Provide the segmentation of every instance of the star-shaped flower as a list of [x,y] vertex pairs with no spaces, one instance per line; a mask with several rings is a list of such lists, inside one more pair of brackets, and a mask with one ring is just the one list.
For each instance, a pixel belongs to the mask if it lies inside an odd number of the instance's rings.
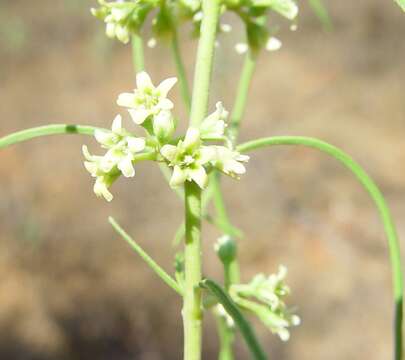
[[238,179],[240,176],[246,172],[246,167],[242,164],[248,162],[249,156],[241,154],[240,153],[229,148],[224,146],[212,146],[215,150],[215,155],[212,161],[212,164],[221,171],[230,176]]
[[120,94],[117,100],[117,104],[127,108],[134,122],[139,125],[143,123],[148,117],[157,115],[161,111],[173,109],[173,104],[167,97],[168,93],[178,80],[174,77],[162,81],[156,88],[153,84],[149,75],[145,72],[141,72],[136,75],[136,81],[137,87],[133,93],[124,93]]
[[161,149],[162,156],[169,162],[169,166],[173,166],[173,173],[169,184],[173,187],[179,186],[186,181],[195,181],[201,188],[205,188],[207,184],[208,178],[204,165],[208,164],[212,160],[215,155],[215,151],[213,147],[201,145],[200,131],[197,129],[192,127],[188,129],[184,140],[180,140],[176,146],[168,144],[164,145]]

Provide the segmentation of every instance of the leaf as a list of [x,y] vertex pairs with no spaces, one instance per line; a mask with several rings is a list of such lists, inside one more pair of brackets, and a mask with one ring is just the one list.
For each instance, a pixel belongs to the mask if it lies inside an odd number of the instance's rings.
[[252,328],[241,312],[231,298],[225,292],[219,285],[212,280],[208,279],[204,279],[200,284],[201,287],[209,290],[210,292],[225,309],[230,316],[232,317],[239,329],[248,347],[251,352],[253,359],[258,360],[266,360],[267,358],[266,354],[262,349],[256,337]]
[[308,0],[311,7],[315,14],[321,22],[325,30],[331,30],[333,27],[332,21],[329,15],[328,11],[323,2],[323,0]]
[[405,0],[394,0],[401,8],[405,13]]
[[109,221],[112,226],[115,230],[130,246],[134,250],[135,250],[138,254],[152,269],[164,282],[179,294],[182,295],[182,290],[177,282],[162,268],[133,240],[121,227],[112,217],[109,217]]

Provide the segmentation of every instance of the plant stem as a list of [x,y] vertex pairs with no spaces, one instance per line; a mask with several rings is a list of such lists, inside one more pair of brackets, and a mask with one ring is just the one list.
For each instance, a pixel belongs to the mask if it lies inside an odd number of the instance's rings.
[[178,36],[177,31],[175,27],[173,27],[172,33],[171,46],[172,52],[176,67],[179,80],[180,89],[183,100],[186,106],[188,112],[190,112],[191,102],[191,97],[189,88],[187,78],[185,67],[183,62],[179,45],[178,40]]
[[219,360],[234,360],[232,345],[234,340],[234,331],[229,329],[225,318],[221,316],[216,316],[217,320],[217,326],[219,338],[220,346],[218,357]]
[[238,151],[245,152],[270,146],[281,145],[302,145],[317,149],[330,155],[345,165],[356,177],[367,191],[373,200],[377,208],[384,227],[388,242],[393,283],[393,287],[395,306],[394,336],[395,348],[395,360],[402,360],[402,332],[403,310],[403,280],[400,249],[399,242],[394,222],[387,204],[381,192],[378,187],[361,166],[356,162],[346,153],[335,146],[314,138],[295,136],[278,136],[258,139],[242,144],[237,147]]
[[142,37],[138,34],[134,34],[133,33],[131,42],[132,44],[132,58],[133,66],[135,74],[144,70],[145,69],[144,60],[143,41]]
[[215,46],[214,46],[216,37],[221,0],[203,0],[203,18],[201,26],[194,79],[193,86],[193,93],[190,120],[190,124],[193,126],[198,126],[206,115],[208,106],[210,82],[212,70],[213,61]]
[[[201,257],[201,190],[195,182],[186,181],[185,186],[185,280],[183,313],[184,329],[184,360],[201,360],[202,333],[202,305],[201,292],[199,285],[202,270]],[[208,108],[209,92],[216,36],[221,0],[203,0],[202,8],[203,14],[194,76],[193,93],[190,120],[190,126],[198,126],[205,116]]]
[[201,262],[201,191],[196,183],[187,181],[185,184],[185,246],[185,275],[184,298],[183,312],[184,330],[184,360],[197,360],[201,358],[202,328],[202,317],[201,292],[199,285],[201,278],[202,267]]
[[[89,126],[78,125],[68,124],[51,124],[48,125],[31,128],[16,132],[0,138],[0,149],[17,143],[26,141],[37,137],[53,135],[60,134],[76,134],[93,135],[95,130],[100,128]],[[110,131],[105,129],[103,130]]]
[[256,59],[257,56],[250,51],[246,54],[245,58],[237,89],[237,91],[234,106],[231,115],[230,119],[230,124],[228,129],[228,133],[231,139],[233,144],[236,144],[237,139],[239,133],[240,123],[245,111],[248,95],[249,89],[256,65],[257,60]]

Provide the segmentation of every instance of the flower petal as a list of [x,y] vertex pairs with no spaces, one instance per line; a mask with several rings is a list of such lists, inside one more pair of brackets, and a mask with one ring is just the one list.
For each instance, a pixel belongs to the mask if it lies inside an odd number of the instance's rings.
[[197,147],[200,143],[200,133],[199,129],[192,127],[190,127],[187,131],[185,136],[183,144],[185,148],[192,148]]
[[167,144],[163,146],[160,151],[161,155],[171,162],[173,162],[175,159],[177,151],[177,147],[173,145]]
[[202,190],[203,189],[207,186],[208,181],[208,177],[206,172],[203,166],[198,166],[198,167],[191,169],[188,170],[188,177],[195,181],[199,186]]
[[109,203],[113,198],[113,196],[109,191],[106,184],[105,183],[102,178],[97,178],[97,179],[94,185],[93,190],[96,195],[96,196],[101,197],[101,196],[104,197]]
[[114,119],[112,123],[112,131],[115,133],[120,133],[122,129],[122,117],[121,115],[117,115]]
[[181,185],[186,181],[187,175],[186,171],[182,170],[179,166],[175,166],[173,172],[172,176],[170,180],[170,186],[173,187],[177,187]]
[[162,81],[158,86],[157,88],[159,91],[161,96],[166,98],[168,93],[176,83],[177,82],[177,78],[176,77],[172,77]]
[[150,114],[150,111],[147,110],[142,108],[137,108],[139,109],[128,109],[128,113],[129,112],[131,117],[135,124],[140,125],[143,123]]
[[165,110],[169,110],[173,109],[174,105],[173,102],[166,98],[161,98],[157,106],[160,109]]
[[202,165],[207,163],[215,158],[216,154],[216,151],[214,147],[207,146],[203,146],[200,150],[200,156],[198,160],[198,163]]
[[145,90],[146,89],[153,89],[154,87],[150,77],[145,71],[143,71],[136,74],[136,81],[137,89],[141,91]]
[[100,129],[96,129],[94,133],[94,134],[96,141],[102,145],[106,146],[106,147],[114,145],[113,138],[114,140],[115,135],[109,131],[102,130]]
[[130,108],[135,106],[135,94],[133,93],[120,93],[117,99],[117,104],[120,106],[126,107]]
[[130,156],[126,156],[120,160],[117,167],[122,173],[125,177],[134,177],[135,175],[135,170],[132,163],[132,157]]
[[129,151],[133,153],[140,152],[144,150],[145,148],[145,143],[146,145],[145,139],[141,138],[131,137],[127,137],[127,142]]

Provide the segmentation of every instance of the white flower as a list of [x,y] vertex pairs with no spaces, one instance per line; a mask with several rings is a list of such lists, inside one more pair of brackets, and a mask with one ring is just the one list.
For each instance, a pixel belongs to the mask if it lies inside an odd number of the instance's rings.
[[275,37],[269,37],[269,38],[266,44],[266,50],[271,51],[275,51],[280,49],[282,45],[282,42],[278,39]]
[[243,54],[247,52],[249,48],[248,44],[246,43],[238,43],[235,45],[235,49],[237,53],[242,55]]
[[102,156],[95,156],[90,154],[85,144],[82,149],[86,160],[84,163],[85,167],[92,177],[95,177],[96,179],[93,189],[95,194],[99,197],[104,197],[107,201],[111,201],[113,199],[113,195],[107,190],[118,177],[119,177],[120,173],[115,166],[115,164],[106,159]]
[[204,119],[200,126],[201,138],[206,139],[222,137],[224,133],[226,125],[225,122],[229,114],[227,110],[225,110],[221,102],[217,102],[216,107],[216,111],[211,114]]
[[147,46],[150,48],[155,48],[157,44],[157,42],[156,38],[150,38],[147,42]]
[[145,139],[132,136],[122,127],[122,117],[119,115],[115,117],[112,126],[112,131],[100,130],[95,130],[95,137],[102,147],[108,150],[104,156],[96,156],[90,154],[86,146],[82,148],[85,159],[84,166],[91,175],[96,178],[94,190],[97,196],[102,196],[108,201],[112,201],[112,194],[107,190],[112,184],[121,174],[127,177],[133,177],[135,174],[133,163],[135,159],[135,154],[145,149]]
[[220,24],[220,28],[222,32],[227,33],[231,32],[232,30],[232,26],[229,24],[223,23],[225,24]]
[[208,181],[208,177],[204,165],[208,164],[213,158],[215,154],[213,147],[203,146],[201,144],[200,131],[197,129],[192,127],[188,129],[184,140],[180,140],[176,146],[168,144],[164,145],[161,149],[162,156],[169,162],[169,166],[173,166],[173,173],[169,184],[173,187],[177,187],[181,185],[186,181],[195,181],[201,188],[205,188]]
[[230,327],[231,329],[235,327],[235,323],[233,319],[228,313],[225,309],[222,304],[217,304],[214,309],[217,315],[224,319],[229,329]]
[[238,152],[223,146],[212,146],[215,150],[215,156],[213,160],[212,159],[212,164],[221,171],[230,176],[235,178],[239,178],[243,174],[246,172],[245,166],[242,164],[248,162],[250,156],[243,155]]
[[120,94],[117,100],[117,104],[127,108],[133,120],[137,124],[141,124],[150,116],[154,116],[163,110],[170,110],[173,108],[173,104],[167,97],[168,93],[178,80],[173,77],[162,81],[156,88],[153,84],[149,76],[146,72],[141,72],[136,75],[137,90],[136,88],[133,93],[124,93]]
[[230,286],[230,295],[239,306],[254,313],[271,331],[279,336],[282,341],[288,341],[290,334],[288,327],[300,325],[300,318],[289,309],[284,302],[284,298],[290,291],[288,286],[284,282],[287,272],[286,267],[280,265],[278,273],[267,277],[262,274],[255,275],[249,284],[235,284]]

